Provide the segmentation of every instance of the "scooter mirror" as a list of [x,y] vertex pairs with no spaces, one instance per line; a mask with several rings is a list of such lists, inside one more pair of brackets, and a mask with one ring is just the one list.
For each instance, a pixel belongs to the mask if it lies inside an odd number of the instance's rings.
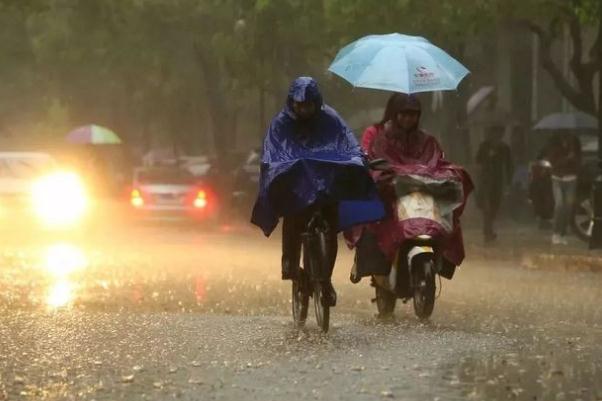
[[370,161],[369,163],[369,167],[374,170],[386,170],[390,168],[390,166],[389,162],[385,159],[379,158],[380,159],[375,159]]

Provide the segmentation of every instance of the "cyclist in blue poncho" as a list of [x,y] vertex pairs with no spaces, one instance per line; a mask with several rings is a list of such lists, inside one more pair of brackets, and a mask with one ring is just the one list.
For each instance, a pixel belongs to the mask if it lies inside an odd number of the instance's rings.
[[[362,151],[351,131],[334,109],[324,104],[316,81],[309,77],[299,77],[291,84],[285,108],[273,118],[264,140],[259,193],[253,212],[252,223],[260,227],[268,237],[278,224],[279,217],[283,217],[283,232],[282,279],[295,279],[299,271],[301,244],[301,234],[310,216],[309,209],[319,205],[330,227],[337,227],[329,233],[327,241],[330,276],[335,262],[337,250],[337,231],[359,223],[379,219],[383,214],[383,209],[371,178],[364,164]],[[336,303],[336,294],[329,280],[327,291],[330,295],[331,306]]]

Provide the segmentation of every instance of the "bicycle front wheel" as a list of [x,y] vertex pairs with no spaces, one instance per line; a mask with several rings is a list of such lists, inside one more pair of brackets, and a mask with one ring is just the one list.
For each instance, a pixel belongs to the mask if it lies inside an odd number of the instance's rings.
[[309,294],[306,276],[301,268],[299,276],[297,279],[292,281],[292,311],[294,322],[297,327],[304,327],[307,318],[309,303]]

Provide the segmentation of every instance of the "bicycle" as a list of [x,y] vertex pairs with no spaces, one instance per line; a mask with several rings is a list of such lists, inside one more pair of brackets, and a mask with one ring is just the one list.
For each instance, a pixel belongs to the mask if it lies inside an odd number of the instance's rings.
[[303,327],[306,321],[309,307],[309,297],[313,298],[317,323],[324,333],[329,332],[330,304],[328,297],[325,293],[325,284],[329,279],[328,268],[329,259],[327,241],[327,235],[331,229],[321,210],[317,209],[310,218],[302,235],[302,243],[303,265],[299,271],[298,278],[292,281],[292,310],[294,322],[297,327]]

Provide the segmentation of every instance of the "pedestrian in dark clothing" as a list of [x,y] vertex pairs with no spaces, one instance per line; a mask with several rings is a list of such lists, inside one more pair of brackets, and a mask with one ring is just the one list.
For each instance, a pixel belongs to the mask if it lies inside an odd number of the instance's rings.
[[478,150],[476,158],[476,162],[479,167],[478,181],[477,186],[477,202],[483,213],[483,231],[485,242],[492,242],[498,237],[494,230],[494,222],[498,213],[505,187],[511,183],[513,172],[513,166],[510,148],[507,144],[503,142],[503,137],[505,129],[503,126],[492,126],[487,133],[487,137],[481,144]]
[[551,142],[544,151],[545,157],[552,165],[552,181],[554,201],[554,232],[552,238],[553,245],[566,244],[566,236],[569,220],[573,210],[575,200],[578,172],[581,165],[581,144],[579,138],[574,134],[561,133],[552,138]]

